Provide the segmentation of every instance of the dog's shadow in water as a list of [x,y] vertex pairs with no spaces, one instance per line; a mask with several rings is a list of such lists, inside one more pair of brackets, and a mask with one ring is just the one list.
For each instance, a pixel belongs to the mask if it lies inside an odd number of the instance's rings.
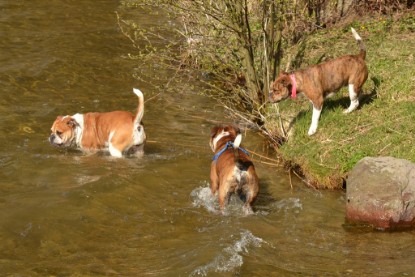
[[269,212],[273,209],[270,206],[274,203],[280,200],[276,199],[269,191],[269,187],[273,185],[271,181],[266,179],[261,179],[260,182],[260,191],[258,195],[256,200],[253,205],[253,209],[255,213],[268,212]]

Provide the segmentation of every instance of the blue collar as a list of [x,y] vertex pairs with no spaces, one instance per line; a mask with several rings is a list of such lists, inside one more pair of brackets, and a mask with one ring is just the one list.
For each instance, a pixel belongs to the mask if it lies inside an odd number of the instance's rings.
[[[221,149],[218,153],[214,155],[212,160],[215,162],[217,161],[220,156],[221,155],[229,148],[233,148],[234,146],[233,142],[232,141],[228,141],[225,146],[225,147]],[[249,155],[248,151],[240,147],[238,149],[245,153],[245,154],[249,156]]]

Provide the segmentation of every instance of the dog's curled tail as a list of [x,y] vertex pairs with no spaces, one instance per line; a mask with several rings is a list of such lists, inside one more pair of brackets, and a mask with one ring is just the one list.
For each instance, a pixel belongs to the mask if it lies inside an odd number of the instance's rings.
[[246,184],[247,180],[246,170],[249,163],[244,163],[240,158],[239,151],[242,139],[242,135],[238,132],[236,137],[233,143],[234,156],[235,168],[235,174],[237,182],[237,188],[238,194],[241,194],[243,186]]
[[144,98],[143,94],[139,89],[135,88],[133,88],[133,92],[137,95],[138,99],[138,105],[136,115],[134,119],[134,123],[139,125],[142,119],[144,114]]
[[234,160],[236,165],[238,165],[240,162],[239,151],[239,147],[241,143],[242,139],[242,137],[241,133],[238,133],[233,143],[234,153]]
[[352,26],[351,29],[351,30],[354,37],[357,42],[358,45],[360,49],[360,54],[359,54],[362,58],[364,60],[366,56],[366,50],[365,45],[364,45],[361,37],[360,36]]

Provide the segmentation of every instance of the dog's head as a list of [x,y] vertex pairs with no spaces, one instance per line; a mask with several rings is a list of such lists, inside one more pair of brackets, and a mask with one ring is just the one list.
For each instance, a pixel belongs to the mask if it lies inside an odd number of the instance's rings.
[[284,72],[283,72],[279,74],[279,76],[274,80],[276,81],[272,82],[270,86],[269,101],[273,103],[282,101],[290,96],[290,91],[292,86],[291,79],[288,73]]
[[78,125],[74,118],[70,116],[58,116],[54,122],[51,128],[51,134],[49,138],[49,141],[52,145],[57,146],[61,146],[65,147],[71,145],[72,142],[75,137],[75,130]]
[[226,141],[234,141],[236,137],[240,132],[240,130],[238,127],[231,125],[218,125],[220,126],[216,126],[211,129],[211,135],[209,144],[211,148],[212,151],[215,152],[217,147],[218,143],[221,139],[226,137]]
[[144,130],[144,126],[142,122],[141,123],[137,123],[134,125],[133,134],[133,145],[137,145],[136,146],[144,144],[144,143],[146,140],[146,135]]

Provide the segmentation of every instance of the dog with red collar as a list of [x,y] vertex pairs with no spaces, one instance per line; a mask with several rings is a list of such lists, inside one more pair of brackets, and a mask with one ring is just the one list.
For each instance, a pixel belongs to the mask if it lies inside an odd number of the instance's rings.
[[213,195],[218,194],[220,208],[223,212],[225,206],[225,202],[229,201],[231,194],[236,192],[244,202],[244,212],[247,214],[252,213],[252,204],[255,200],[259,191],[259,182],[252,162],[247,151],[241,147],[242,136],[239,128],[231,125],[214,126],[211,130],[211,136],[209,144],[212,150],[215,154],[212,161],[210,175],[211,182],[210,187]]
[[367,79],[368,75],[368,70],[365,62],[366,50],[361,38],[355,30],[351,28],[352,33],[360,48],[360,53],[356,55],[347,55],[291,73],[282,72],[271,85],[269,97],[270,103],[279,102],[289,97],[295,98],[298,92],[303,93],[311,102],[313,106],[312,122],[307,135],[312,135],[316,133],[323,104],[325,97],[334,92],[347,85],[349,90],[350,105],[343,113],[349,113],[356,109],[359,105],[359,97],[363,85]]
[[137,156],[142,156],[144,151],[144,144],[146,139],[146,135],[141,121],[144,114],[144,97],[142,92],[138,89],[132,89],[138,98],[138,106],[136,114],[125,111],[116,111],[101,113],[94,112],[82,114],[78,113],[74,115],[58,116],[51,127],[51,134],[48,140],[52,145],[62,147],[75,146],[85,151],[94,152],[103,149],[108,149],[111,155],[115,157],[122,157],[122,153],[131,153]]

